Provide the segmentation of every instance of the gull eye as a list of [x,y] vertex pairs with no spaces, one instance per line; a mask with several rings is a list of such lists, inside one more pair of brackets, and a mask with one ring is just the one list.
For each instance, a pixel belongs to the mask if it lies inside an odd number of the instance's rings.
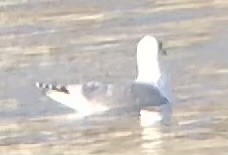
[[158,40],[158,48],[161,49],[163,48],[163,44],[162,41]]
[[167,55],[167,51],[164,49],[163,48],[163,44],[161,40],[158,40],[158,48],[159,52],[163,55]]

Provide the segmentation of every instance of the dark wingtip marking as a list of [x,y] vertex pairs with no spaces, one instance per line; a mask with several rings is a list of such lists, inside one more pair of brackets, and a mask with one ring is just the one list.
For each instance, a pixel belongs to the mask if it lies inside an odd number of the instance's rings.
[[54,90],[66,93],[70,93],[69,92],[66,87],[67,86],[60,85],[46,84],[40,82],[36,82],[35,84],[37,88],[46,89],[50,90]]

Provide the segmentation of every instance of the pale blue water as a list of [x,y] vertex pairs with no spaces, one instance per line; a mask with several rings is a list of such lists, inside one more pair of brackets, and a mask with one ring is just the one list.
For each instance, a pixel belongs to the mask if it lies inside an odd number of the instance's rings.
[[[227,10],[228,4],[224,1],[156,1],[87,1],[21,1],[8,5],[0,1],[1,18],[0,25],[0,86],[1,90],[0,95],[0,154],[7,154],[132,154],[227,154],[227,97],[228,75],[227,46],[228,32],[226,28],[228,24]],[[163,41],[168,53],[168,57],[161,57],[165,69],[172,74],[172,83],[176,101],[174,105],[174,123],[170,126],[157,126],[147,129],[140,127],[138,117],[134,116],[110,117],[106,118],[94,117],[81,120],[72,118],[73,111],[46,98],[33,84],[37,81],[42,81],[66,84],[99,79],[108,82],[126,81],[134,78],[136,74],[135,61],[136,43],[144,34],[154,34]]]

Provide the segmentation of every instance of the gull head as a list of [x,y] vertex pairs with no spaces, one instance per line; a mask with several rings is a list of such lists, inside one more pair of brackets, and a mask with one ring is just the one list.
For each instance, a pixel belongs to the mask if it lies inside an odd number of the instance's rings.
[[155,57],[159,55],[157,54],[160,53],[163,55],[167,55],[166,50],[163,49],[163,45],[162,42],[153,36],[145,35],[147,36],[145,36],[138,42],[137,49],[137,56],[138,54],[146,56],[150,54],[151,55],[153,54]]
[[163,49],[162,42],[157,39],[153,36],[150,36],[146,35],[148,36],[144,36],[139,42],[137,46],[137,63],[138,75],[136,81],[136,82],[153,83],[157,83],[161,75],[160,70],[158,59],[158,55],[159,53],[164,54],[166,54],[166,51]]

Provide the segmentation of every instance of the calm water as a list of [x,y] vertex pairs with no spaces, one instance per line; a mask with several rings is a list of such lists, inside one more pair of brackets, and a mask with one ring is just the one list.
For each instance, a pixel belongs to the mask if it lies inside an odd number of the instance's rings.
[[[47,154],[55,155],[64,154],[112,154],[134,154],[155,154],[160,155],[164,154],[177,155],[199,154],[212,155],[228,154],[228,95],[228,47],[227,43],[228,37],[228,2],[224,0],[169,0],[165,1],[147,0],[138,1],[134,0],[116,1],[67,0],[63,1],[57,0],[0,0],[0,80],[0,146],[0,154],[14,155]],[[74,117],[73,111],[50,100],[42,95],[34,86],[35,81],[42,81],[66,84],[99,79],[109,82],[120,82],[132,79],[136,76],[135,63],[136,42],[145,34],[154,34],[164,41],[164,45],[168,52],[168,57],[160,57],[164,64],[163,68],[172,75],[172,84],[176,101],[174,105],[174,123],[169,126],[155,126],[151,128],[141,128],[137,116],[122,116],[118,118],[110,117],[106,118],[98,117],[87,118],[82,120]]]

